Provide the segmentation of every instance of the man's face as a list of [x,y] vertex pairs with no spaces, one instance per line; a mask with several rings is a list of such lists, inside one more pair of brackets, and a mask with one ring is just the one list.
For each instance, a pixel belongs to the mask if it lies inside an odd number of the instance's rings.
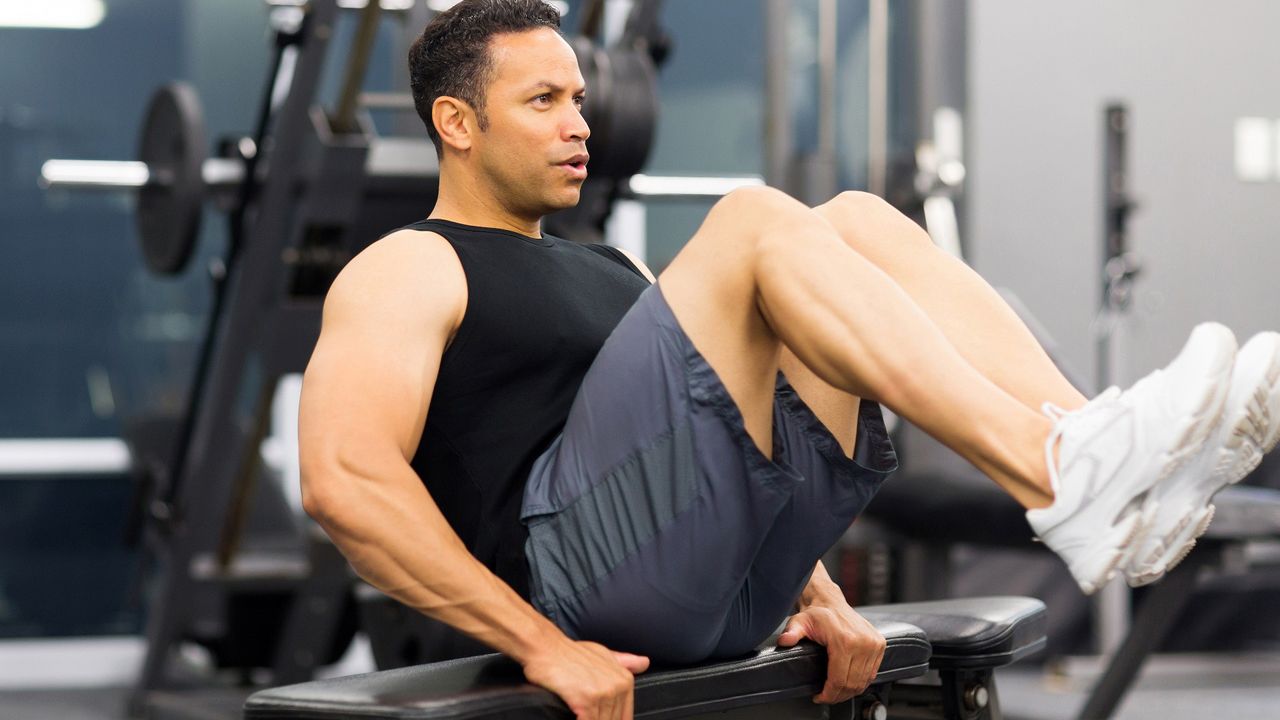
[[489,128],[474,139],[473,154],[479,171],[490,184],[499,200],[511,210],[522,215],[542,215],[576,205],[586,174],[586,140],[590,132],[580,112],[585,89],[574,51],[559,35],[548,27],[527,32],[502,34],[492,38],[489,49],[493,63],[493,78],[486,90],[484,108]]

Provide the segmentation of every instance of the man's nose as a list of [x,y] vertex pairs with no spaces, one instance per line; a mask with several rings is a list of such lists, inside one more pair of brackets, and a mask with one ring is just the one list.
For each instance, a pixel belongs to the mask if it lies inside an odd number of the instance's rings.
[[585,119],[581,110],[575,107],[572,111],[565,128],[565,132],[567,139],[580,142],[586,140],[591,134],[590,128]]

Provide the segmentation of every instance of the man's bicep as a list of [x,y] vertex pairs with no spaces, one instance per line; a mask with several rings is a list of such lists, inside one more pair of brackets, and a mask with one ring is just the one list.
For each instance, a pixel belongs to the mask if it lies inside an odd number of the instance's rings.
[[[380,330],[345,327],[323,333],[305,375],[300,420],[303,450],[385,452],[392,447],[408,460],[421,435],[439,363],[443,344],[424,339],[390,338]],[[318,443],[312,448],[304,447],[309,440]]]

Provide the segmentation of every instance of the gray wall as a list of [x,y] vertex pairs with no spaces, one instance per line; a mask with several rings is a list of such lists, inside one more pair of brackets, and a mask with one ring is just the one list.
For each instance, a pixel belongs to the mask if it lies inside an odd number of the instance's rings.
[[1242,115],[1280,118],[1280,45],[1274,35],[1280,24],[1280,4],[1269,0],[1163,0],[1026,2],[1022,0],[984,0],[969,4],[969,152],[968,233],[971,261],[992,283],[1013,288],[1062,345],[1068,360],[1092,378],[1094,365],[1090,324],[1098,303],[1102,196],[1101,182],[1102,108],[1111,99],[1125,100],[1131,110],[1130,189],[1141,205],[1131,221],[1131,245],[1145,261],[1133,314],[1119,348],[1118,380],[1129,380],[1164,363],[1176,352],[1194,323],[1215,318],[1232,327],[1241,339],[1263,328],[1280,328],[1280,241],[1280,182],[1246,183],[1234,179],[1234,120]]

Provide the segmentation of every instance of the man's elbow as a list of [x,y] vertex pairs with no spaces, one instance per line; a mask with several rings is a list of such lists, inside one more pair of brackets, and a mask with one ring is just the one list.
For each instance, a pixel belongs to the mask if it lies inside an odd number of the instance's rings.
[[322,527],[327,529],[341,519],[344,507],[349,508],[351,504],[343,499],[343,488],[351,485],[343,479],[347,473],[336,459],[322,460],[313,460],[309,462],[304,458],[301,469],[302,507],[305,513]]
[[386,453],[373,453],[366,447],[354,447],[340,442],[317,446],[310,452],[305,444],[300,458],[302,510],[332,536],[366,532],[389,512],[395,513],[398,500],[388,498],[402,498],[401,486],[406,481],[405,470],[411,472],[407,463]]
[[308,489],[305,483],[302,495],[302,506],[305,513],[313,520],[323,525],[326,517],[328,503],[321,500],[321,495],[313,489]]

